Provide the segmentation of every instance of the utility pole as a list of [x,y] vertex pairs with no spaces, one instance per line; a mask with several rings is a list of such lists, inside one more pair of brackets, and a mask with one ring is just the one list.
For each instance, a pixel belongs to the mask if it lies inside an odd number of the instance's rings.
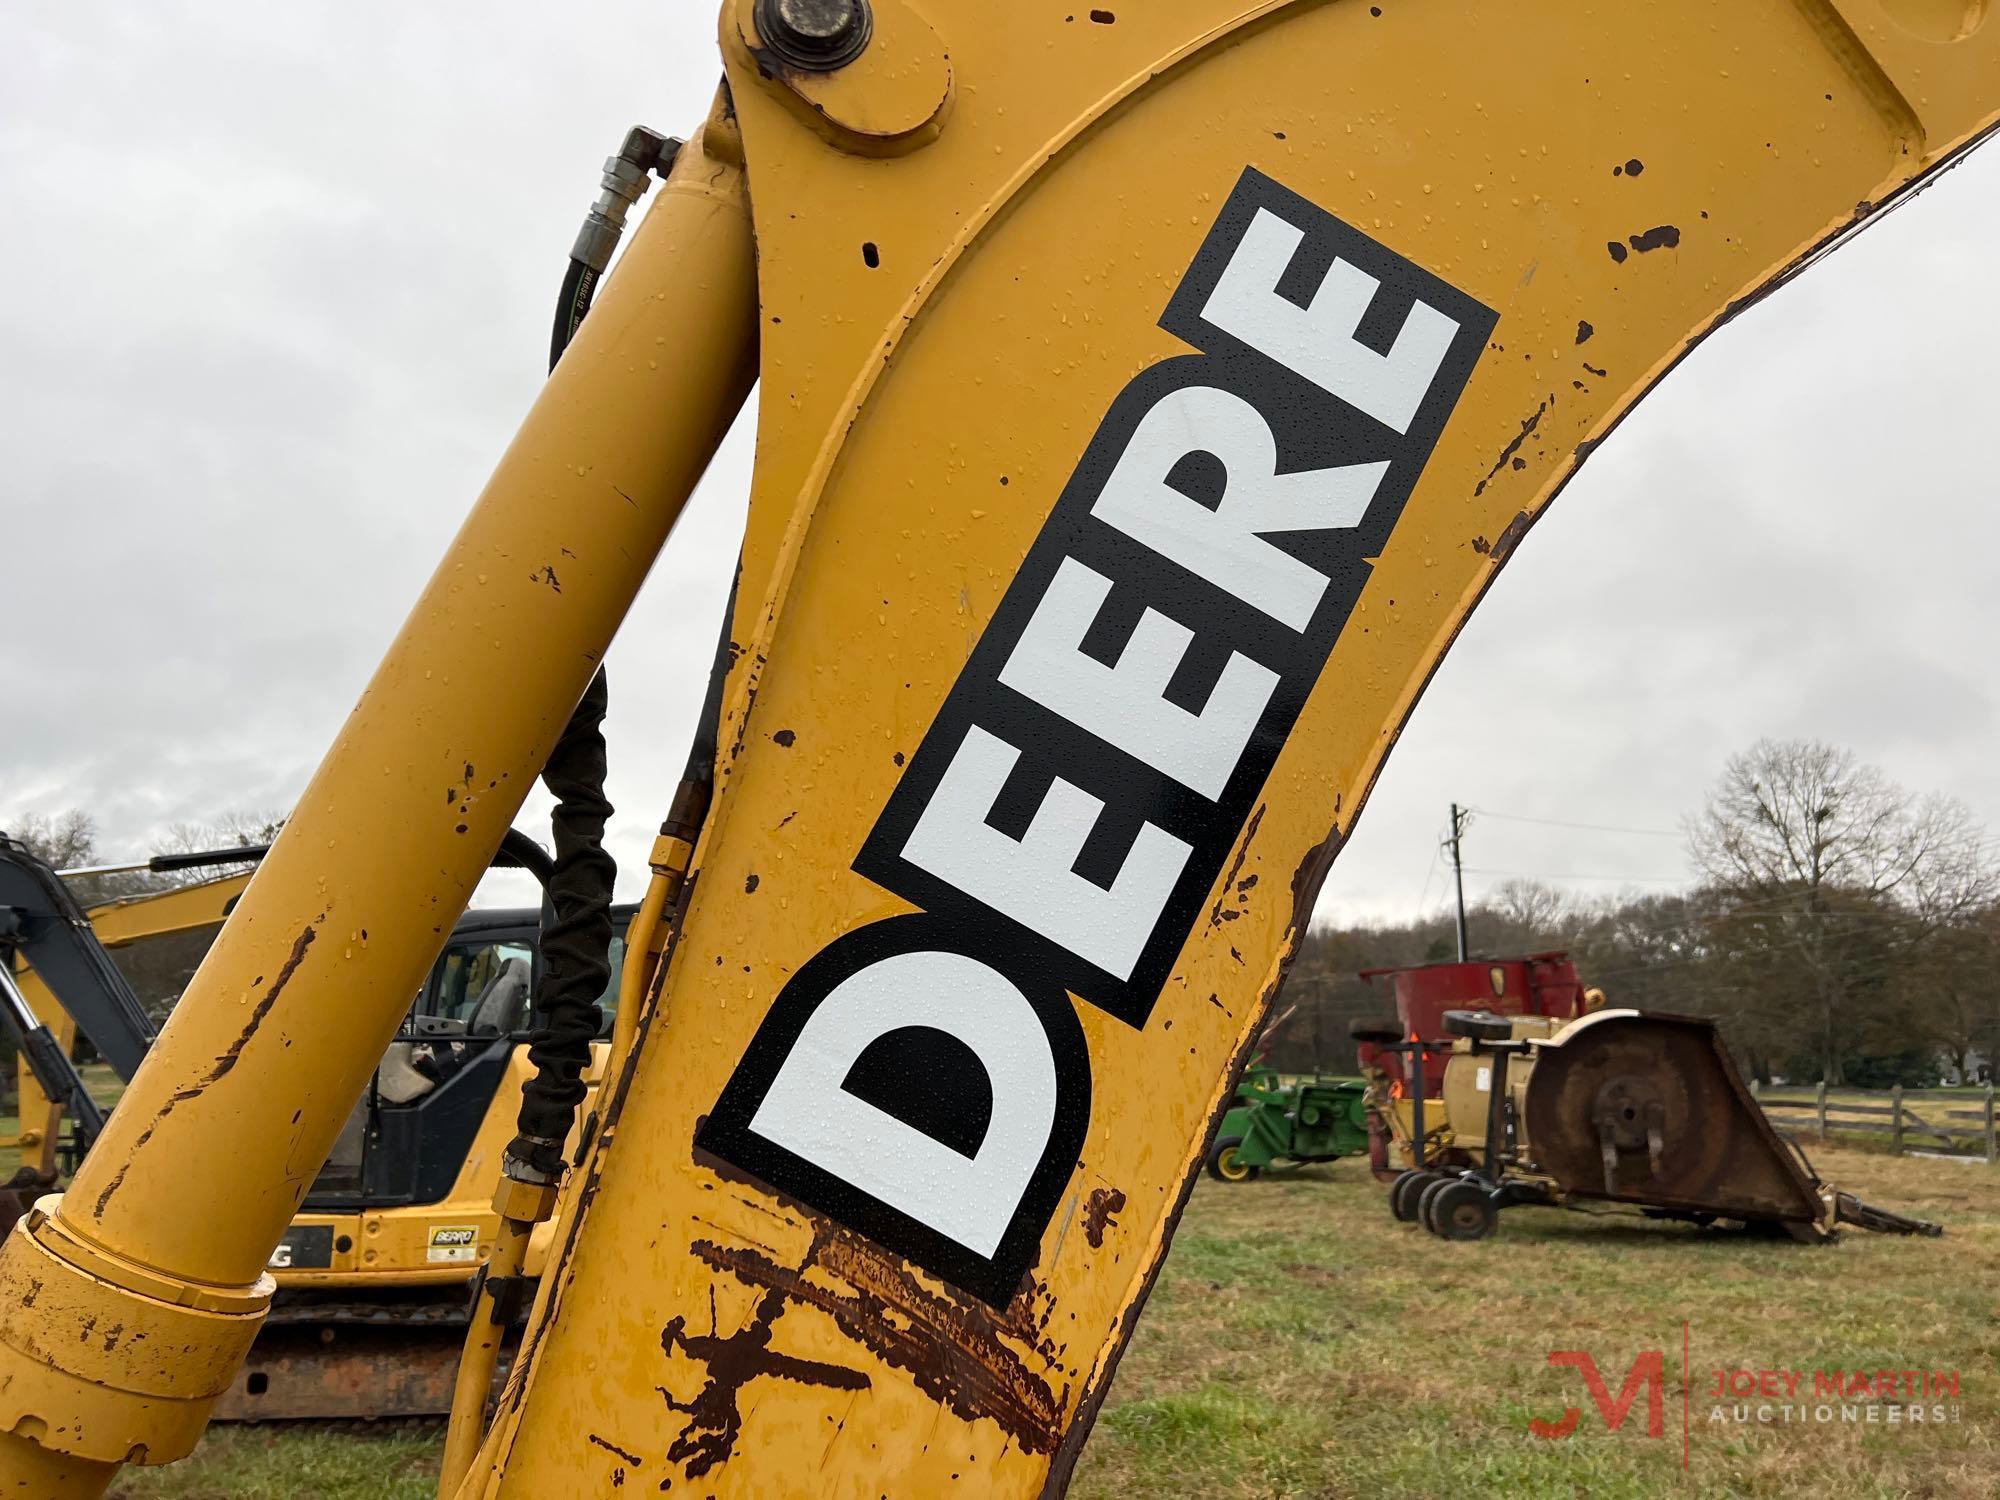
[[1451,832],[1448,840],[1456,884],[1456,931],[1458,960],[1463,963],[1469,957],[1461,846],[1462,835],[1469,823],[1470,809],[1462,809],[1455,802],[1450,805]]

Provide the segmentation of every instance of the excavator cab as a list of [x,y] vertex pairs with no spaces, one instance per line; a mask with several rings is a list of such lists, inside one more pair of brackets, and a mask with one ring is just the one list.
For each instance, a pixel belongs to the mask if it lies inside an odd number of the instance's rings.
[[[450,1410],[456,1359],[468,1318],[467,1285],[487,1259],[497,1226],[490,1185],[501,1153],[514,1132],[522,1088],[531,1073],[528,1042],[539,1020],[530,1003],[541,972],[540,911],[532,907],[470,910],[457,924],[269,1262],[278,1290],[268,1323],[216,1412],[218,1421],[434,1417]],[[604,1021],[582,1080],[591,1099],[602,1082],[618,996],[615,978],[598,1000]],[[524,1260],[522,1287],[531,1288],[547,1260],[551,1234],[536,1236]],[[613,906],[612,973],[616,975],[633,906]],[[525,1299],[508,1308],[503,1340],[511,1351]]]
[[[462,918],[376,1070],[367,1092],[351,1113],[301,1207],[308,1211],[336,1212],[391,1205],[432,1203],[448,1194],[535,1024],[530,1001],[540,970],[538,912],[531,909],[475,909]],[[617,999],[615,982],[598,999],[608,1037]],[[613,936],[611,956],[614,974],[622,956],[623,936]],[[630,918],[628,909],[614,909],[614,931],[623,932],[618,917]]]
[[[67,1056],[79,1032],[124,1083],[129,1081],[154,1041],[156,1026],[114,952],[161,984],[160,967],[190,977],[249,880],[241,874],[83,908],[71,897],[65,878],[24,845],[0,833],[0,955],[20,1004],[8,1003],[0,1017],[30,1060],[28,1076],[41,1097],[76,1116],[82,1084]],[[371,1198],[366,1184],[408,1177],[419,1155],[437,1156],[465,1143],[465,1131],[446,1128],[423,1152],[377,1150],[376,1176],[360,1170],[368,1140],[382,1132],[382,1110],[412,1112],[389,1133],[404,1141],[420,1139],[429,1127],[413,1122],[417,1114],[441,1121],[484,1114],[511,1053],[532,1028],[531,997],[541,970],[539,938],[544,908],[471,910],[464,916],[418,994],[315,1185],[314,1195],[337,1194],[344,1178],[363,1199]],[[264,845],[158,857],[131,868],[163,873],[207,866],[255,864],[266,851]],[[59,1152],[70,1169],[83,1156],[101,1123],[71,1119],[69,1135],[57,1137],[53,1120],[41,1165],[45,1176]],[[495,868],[525,869],[546,886],[548,857],[524,835],[515,834],[495,860]],[[472,1075],[441,1110],[433,1095],[463,1071]],[[45,1027],[64,1059],[24,1042],[37,1027]],[[607,1036],[618,993],[614,982],[599,996]],[[622,926],[611,945],[612,973],[622,955]],[[151,961],[153,949],[174,948],[164,967]]]
[[[270,1323],[216,1415],[223,1420],[432,1416],[450,1409],[452,1367],[465,1322],[466,1288],[492,1243],[491,1176],[514,1123],[537,1017],[532,1003],[542,971],[542,907],[474,908],[456,924],[268,1263],[279,1290]],[[0,841],[0,955],[7,967],[4,1021],[16,1036],[34,1088],[49,1104],[35,1165],[23,1165],[6,1197],[9,1222],[76,1168],[109,1112],[93,1098],[70,1053],[79,1030],[125,1081],[153,1043],[154,1026],[112,954],[143,961],[149,944],[200,945],[247,881],[245,875],[85,909],[72,900],[62,877],[16,841]],[[599,1081],[618,996],[615,977],[598,998],[603,1024],[583,1081],[592,1092]],[[524,838],[511,841],[502,863],[542,874],[539,851]],[[613,906],[610,966],[617,975],[632,906]],[[214,851],[213,860],[255,861],[261,849]],[[537,1275],[546,1247],[544,1235],[525,1269]],[[108,949],[93,927],[100,920],[117,947]]]

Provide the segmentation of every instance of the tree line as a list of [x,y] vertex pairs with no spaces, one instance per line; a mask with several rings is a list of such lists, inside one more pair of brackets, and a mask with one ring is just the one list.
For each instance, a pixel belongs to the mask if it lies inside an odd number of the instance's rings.
[[[1956,798],[1915,794],[1842,749],[1813,741],[1765,740],[1730,758],[1699,811],[1682,822],[1695,880],[1682,892],[1586,899],[1528,880],[1510,880],[1469,907],[1470,948],[1481,958],[1566,950],[1587,984],[1604,988],[1612,1005],[1711,1016],[1750,1076],[1863,1087],[1981,1081],[2000,1062],[2000,849]],[[1293,1010],[1268,1038],[1271,1061],[1289,1071],[1350,1071],[1355,1063],[1348,1022],[1393,1013],[1390,991],[1361,983],[1357,971],[1451,959],[1456,951],[1452,915],[1445,911],[1398,923],[1317,925],[1307,934],[1276,1011]]]
[[[1483,958],[1567,950],[1587,985],[1602,987],[1613,1005],[1712,1016],[1752,1077],[1870,1087],[1979,1080],[2000,1062],[2000,847],[1954,797],[1915,794],[1845,750],[1811,740],[1763,740],[1728,760],[1700,809],[1682,822],[1694,879],[1686,891],[1585,899],[1531,880],[1509,880],[1471,905],[1468,921],[1472,951]],[[1290,1012],[1268,1037],[1270,1059],[1284,1070],[1351,1072],[1356,1063],[1347,1025],[1393,1011],[1389,991],[1360,982],[1359,971],[1447,960],[1456,954],[1452,914],[1438,911],[1401,922],[1316,925],[1308,932],[1274,1013]],[[96,826],[85,813],[18,819],[8,831],[63,870],[101,864]],[[231,813],[207,824],[173,827],[155,853],[268,843],[281,820],[266,813]],[[138,871],[82,877],[71,888],[85,906],[227,873],[211,868],[169,877]],[[133,975],[151,1010],[165,1013],[193,960],[167,973]],[[118,955],[128,972],[145,962],[140,949]]]
[[[211,929],[156,938],[114,951],[112,956],[154,1024],[164,1022],[214,937]],[[52,815],[32,814],[0,821],[0,829],[57,871],[79,872],[138,860],[107,857],[94,819],[87,812],[72,810]],[[85,910],[110,902],[133,899],[252,870],[253,861],[200,866],[171,873],[158,873],[143,869],[117,869],[68,874],[64,885]],[[225,812],[209,822],[171,824],[147,855],[217,851],[268,844],[281,826],[281,816],[267,813]],[[12,1037],[0,1031],[0,1114],[11,1096],[18,1066]],[[87,1040],[78,1038],[78,1060],[87,1061],[96,1055]]]

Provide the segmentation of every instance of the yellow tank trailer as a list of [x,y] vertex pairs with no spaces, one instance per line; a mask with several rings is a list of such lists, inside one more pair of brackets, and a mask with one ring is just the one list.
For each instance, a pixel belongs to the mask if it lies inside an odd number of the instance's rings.
[[1749,1093],[1709,1018],[1601,1008],[1574,1020],[1450,1010],[1443,1021],[1455,1040],[1444,1072],[1443,1101],[1455,1147],[1471,1160],[1468,1166],[1406,1171],[1390,1187],[1390,1210],[1446,1239],[1477,1239],[1493,1231],[1500,1209],[1519,1204],[1578,1206],[1594,1202],[1626,1206],[1649,1217],[1738,1225],[1810,1241],[1827,1240],[1841,1222],[1879,1231],[1937,1235],[1939,1226],[1871,1207],[1821,1181],[1796,1141],[1779,1135]]

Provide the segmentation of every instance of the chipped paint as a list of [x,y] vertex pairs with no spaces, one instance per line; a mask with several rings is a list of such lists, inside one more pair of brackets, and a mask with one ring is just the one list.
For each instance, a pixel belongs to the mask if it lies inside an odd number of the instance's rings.
[[[1219,927],[1223,922],[1236,920],[1240,913],[1226,908],[1224,904],[1230,892],[1238,887],[1238,880],[1265,811],[1265,805],[1260,803],[1247,822],[1235,855],[1218,888],[1219,894],[1209,913],[1209,927]],[[1243,887],[1239,893],[1247,892],[1248,887]]]
[[[710,1295],[710,1333],[688,1334],[683,1317],[675,1316],[660,1333],[660,1345],[665,1354],[683,1353],[705,1367],[708,1380],[694,1396],[682,1402],[664,1385],[657,1388],[668,1409],[689,1418],[667,1451],[668,1461],[683,1466],[688,1478],[698,1478],[730,1459],[744,1422],[739,1396],[749,1383],[763,1377],[849,1390],[865,1389],[870,1383],[866,1373],[841,1366],[786,1355],[770,1349],[775,1323],[786,1307],[787,1291],[772,1283],[742,1329],[725,1336],[716,1329],[713,1290]],[[694,1247],[698,1255],[717,1247],[700,1240]]]
[[[308,924],[294,941],[288,957],[235,1040],[214,1061],[209,1071],[196,1084],[174,1092],[133,1143],[131,1151],[119,1164],[118,1169],[94,1202],[93,1213],[100,1218],[125,1181],[138,1152],[150,1142],[159,1127],[181,1103],[200,1097],[208,1087],[228,1075],[301,964],[317,934],[315,928]],[[315,921],[324,921],[327,913],[321,912]]]
[[1489,547],[1480,547],[1475,543],[1478,550],[1489,553],[1495,565],[1503,564],[1533,523],[1533,517],[1524,509],[1516,514]]
[[1107,1228],[1115,1226],[1115,1215],[1126,1205],[1126,1195],[1120,1190],[1113,1188],[1097,1188],[1092,1191],[1085,1206],[1084,1234],[1092,1249],[1102,1248]]
[[[1027,1452],[1050,1453],[1057,1445],[1068,1391],[1057,1394],[1012,1345],[1049,1353],[1027,1311],[1032,1298],[1019,1295],[1003,1315],[970,1298],[963,1300],[930,1287],[891,1254],[821,1220],[812,1243],[798,1266],[788,1266],[757,1250],[697,1240],[691,1249],[705,1264],[763,1292],[751,1324],[734,1338],[749,1338],[753,1356],[732,1352],[723,1375],[739,1379],[698,1414],[704,1436],[696,1439],[694,1422],[668,1455],[678,1462],[719,1450],[724,1458],[742,1419],[735,1414],[734,1389],[762,1372],[772,1324],[788,1304],[825,1314],[844,1336],[886,1363],[906,1371],[920,1388],[966,1420],[990,1419]],[[813,1365],[814,1383],[839,1384],[842,1377],[867,1378],[839,1366]],[[672,1344],[691,1353],[729,1344],[692,1340],[674,1325]],[[713,1466],[687,1469],[691,1477]],[[718,1381],[711,1364],[711,1387]]]
[[1484,478],[1475,485],[1474,497],[1482,496],[1488,484],[1513,462],[1516,468],[1526,467],[1524,463],[1515,463],[1518,452],[1535,431],[1554,402],[1553,396],[1542,400],[1533,413],[1521,423],[1520,431],[1503,449]]

